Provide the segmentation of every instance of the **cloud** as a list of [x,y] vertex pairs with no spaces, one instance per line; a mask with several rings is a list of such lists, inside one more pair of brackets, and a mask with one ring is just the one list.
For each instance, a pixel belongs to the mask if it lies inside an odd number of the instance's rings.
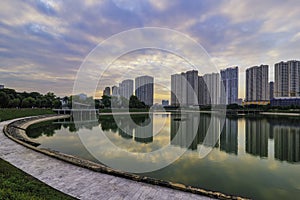
[[52,0],[38,0],[36,3],[37,9],[43,13],[47,14],[48,15],[56,15],[57,13],[57,9],[58,11],[59,7],[58,1]]
[[[93,0],[84,1],[74,0],[28,0],[18,1],[0,2],[0,64],[1,70],[6,70],[0,77],[1,82],[8,86],[23,90],[28,83],[38,91],[44,91],[46,86],[56,88],[61,82],[66,90],[59,89],[59,95],[70,94],[74,82],[69,78],[65,80],[54,77],[75,77],[76,72],[84,59],[95,46],[115,34],[129,29],[153,26],[169,28],[180,31],[189,36],[202,45],[220,68],[238,65],[241,73],[248,67],[263,63],[268,64],[272,67],[278,61],[290,59],[299,59],[300,51],[298,45],[300,29],[300,15],[298,9],[300,2],[291,0],[286,1],[272,0],[261,1],[255,0],[238,1],[234,0],[223,0],[185,1],[181,0],[167,1],[146,0],[142,1],[134,0],[105,0],[101,1]],[[146,65],[149,70],[158,70],[165,74],[165,79],[170,76],[172,70],[162,67],[161,62],[166,62],[168,66],[180,65],[178,60],[157,52],[153,54],[148,51],[149,55],[141,54],[139,59],[123,59],[119,67],[135,68],[139,69]],[[38,74],[43,75],[45,85],[42,80],[33,79],[14,72],[21,66],[30,66]],[[118,82],[118,76],[113,76],[114,82]],[[6,78],[11,75],[15,83]],[[24,72],[33,72],[26,68]],[[54,79],[58,83],[52,83]],[[241,79],[241,83],[245,82]],[[240,96],[244,96],[243,92]]]

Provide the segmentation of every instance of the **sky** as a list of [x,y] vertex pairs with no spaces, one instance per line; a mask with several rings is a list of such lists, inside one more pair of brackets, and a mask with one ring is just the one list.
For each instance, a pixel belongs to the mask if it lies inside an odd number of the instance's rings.
[[[18,91],[37,91],[43,93],[50,91],[60,96],[71,95],[78,70],[92,50],[112,36],[121,32],[136,28],[153,27],[165,28],[177,31],[186,35],[201,45],[218,69],[235,66],[239,66],[239,97],[245,98],[245,68],[265,64],[269,65],[269,79],[274,80],[274,64],[283,60],[300,59],[300,11],[300,1],[294,0],[242,0],[203,0],[199,1],[187,0],[88,0],[2,0],[0,4],[0,84]],[[154,74],[157,78],[158,85],[163,82],[162,87],[157,86],[155,99],[157,103],[162,99],[169,98],[168,86],[170,75],[192,67],[187,61],[177,55],[159,50],[144,50],[135,52],[131,52],[118,58],[110,66],[110,70],[101,69],[104,73],[94,70],[93,75],[100,77],[104,77],[97,87],[100,93],[94,96],[98,96],[105,86],[117,85],[124,78],[133,78],[142,74]],[[131,73],[117,73],[117,69],[132,69]],[[150,41],[156,39],[148,35]]]

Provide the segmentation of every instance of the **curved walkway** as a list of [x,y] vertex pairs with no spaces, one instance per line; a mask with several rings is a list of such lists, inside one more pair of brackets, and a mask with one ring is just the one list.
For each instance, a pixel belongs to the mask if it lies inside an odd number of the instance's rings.
[[34,151],[16,143],[8,138],[3,133],[3,127],[11,122],[16,120],[11,120],[0,123],[0,157],[20,169],[56,189],[71,196],[81,199],[131,199],[129,200],[140,199],[201,199],[205,200],[210,198],[194,194],[149,184],[135,181],[102,173],[96,172],[70,164],[59,160]]

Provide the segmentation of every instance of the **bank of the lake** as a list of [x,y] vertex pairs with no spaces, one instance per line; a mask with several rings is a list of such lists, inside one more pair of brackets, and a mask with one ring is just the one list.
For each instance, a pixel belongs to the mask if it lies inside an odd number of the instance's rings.
[[[82,167],[83,160],[78,160],[77,158],[55,151],[48,150],[50,156],[45,156],[47,150],[38,151],[33,147],[23,144],[23,146],[15,143],[13,141],[1,134],[0,139],[4,145],[0,146],[0,154],[3,158],[19,168],[36,177],[52,187],[77,198],[82,199],[162,199],[195,199],[204,200],[209,199],[207,197],[186,192],[160,186],[156,184],[154,185],[138,181],[137,176],[133,175],[131,180],[122,178],[118,176],[111,175],[104,173],[98,173],[104,171],[91,170]],[[5,126],[4,131],[6,134],[10,132],[9,123],[12,129],[19,129],[25,121],[27,125],[31,124],[29,117],[24,119],[0,123],[0,127]],[[55,155],[59,155],[79,161],[79,166],[62,161]],[[39,121],[43,121],[47,118],[52,119],[54,118],[42,117],[33,117],[32,119],[37,122]],[[223,195],[214,191],[213,196],[217,195],[224,199],[224,195]],[[183,187],[177,184],[176,183],[173,187]],[[211,196],[212,192],[207,195]],[[25,143],[20,141],[17,143]],[[198,191],[202,193],[204,191]]]
[[[0,199],[50,199],[48,200],[57,199],[75,199],[52,188],[45,184],[28,174],[20,170],[9,163],[0,158]],[[4,121],[17,118],[32,116],[44,115],[49,114],[55,114],[51,109],[0,109],[0,121]]]

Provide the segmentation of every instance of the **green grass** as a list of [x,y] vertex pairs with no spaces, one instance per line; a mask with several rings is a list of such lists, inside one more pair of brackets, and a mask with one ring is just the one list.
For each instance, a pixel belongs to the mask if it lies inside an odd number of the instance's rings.
[[11,119],[23,117],[32,116],[47,114],[56,114],[50,109],[0,109],[0,121],[10,120]]
[[18,169],[11,165],[7,162],[1,159],[0,160],[0,199],[16,199],[33,200],[58,199],[56,200],[63,199],[75,199],[50,187]]

